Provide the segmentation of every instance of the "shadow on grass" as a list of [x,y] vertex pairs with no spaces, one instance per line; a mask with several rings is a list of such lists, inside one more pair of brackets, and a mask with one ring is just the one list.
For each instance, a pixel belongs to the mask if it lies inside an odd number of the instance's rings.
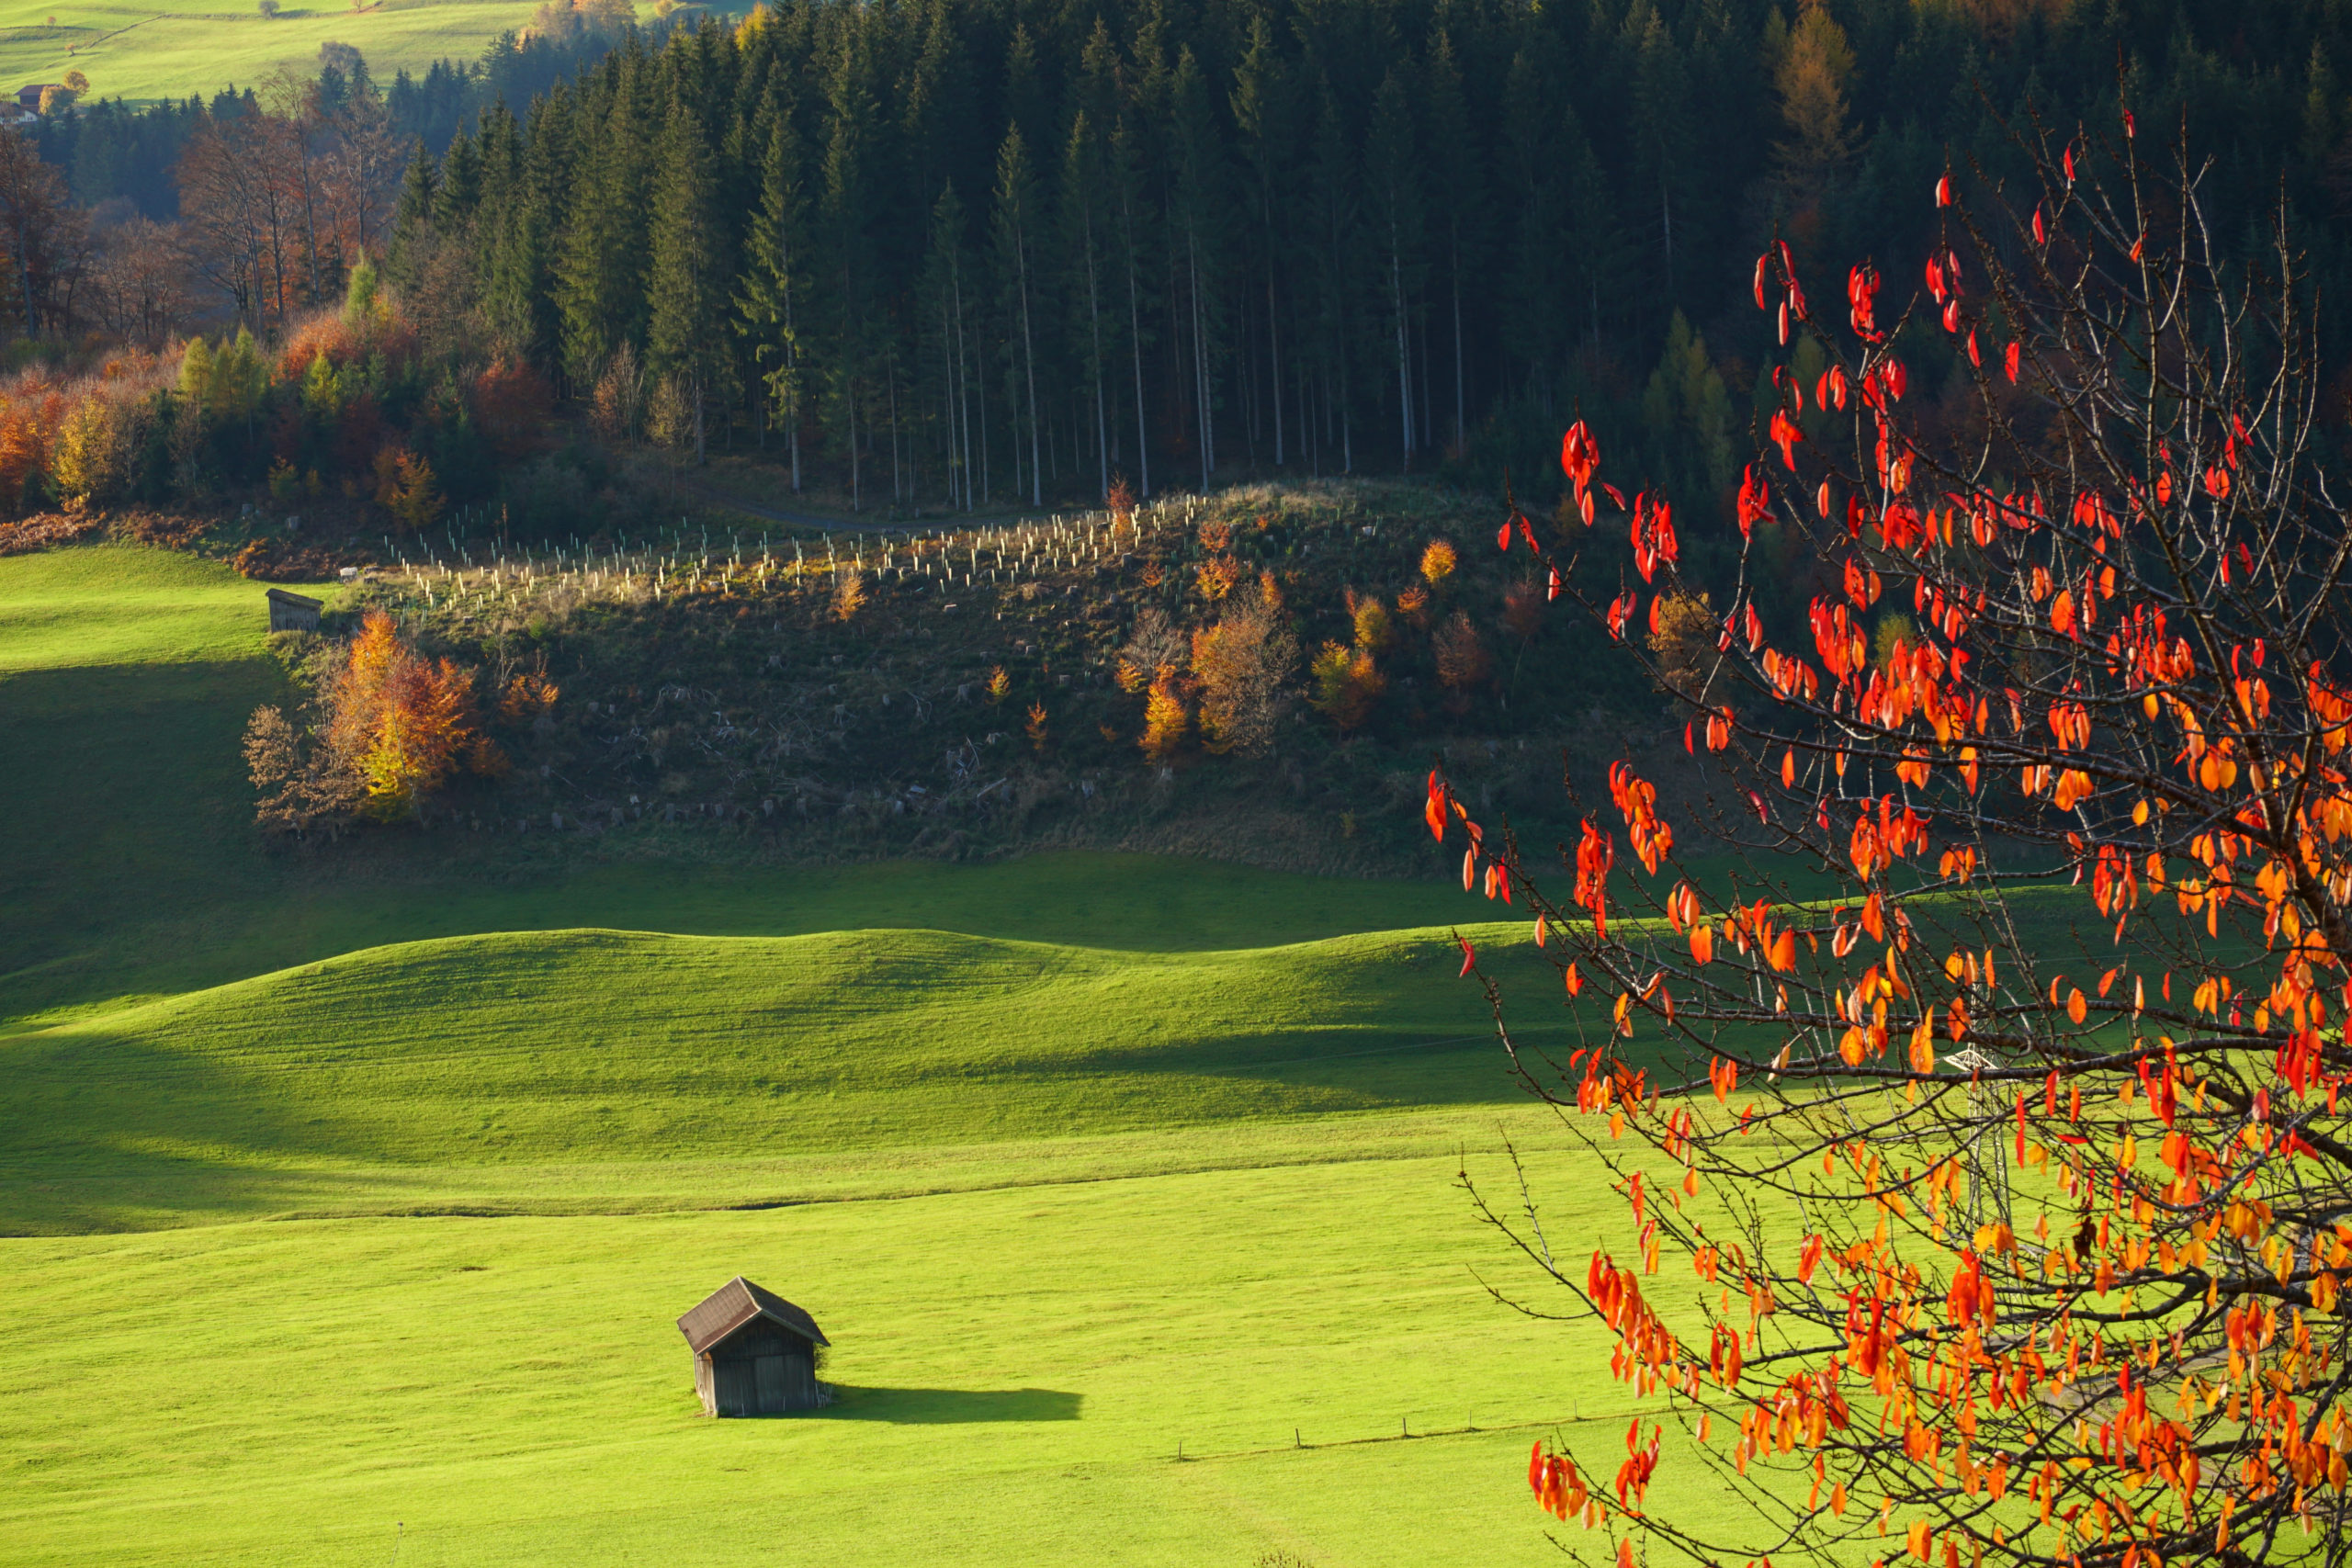
[[957,1424],[1005,1422],[1068,1421],[1079,1419],[1083,1394],[1049,1389],[972,1390],[835,1386],[836,1403],[824,1413],[831,1418],[886,1422],[895,1424]]

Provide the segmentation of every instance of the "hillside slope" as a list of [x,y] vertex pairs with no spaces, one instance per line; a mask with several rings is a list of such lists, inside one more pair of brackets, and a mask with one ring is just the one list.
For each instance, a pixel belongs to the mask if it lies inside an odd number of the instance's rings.
[[[381,948],[0,1040],[0,1125],[11,1129],[0,1168],[0,1231],[108,1228],[282,1207],[288,1174],[466,1168],[479,1201],[504,1208],[545,1206],[546,1193],[506,1193],[499,1168],[793,1158],[831,1153],[1077,1137],[1375,1110],[1516,1100],[1442,932],[1402,932],[1229,953],[1146,954],[918,931],[858,931],[778,940],[561,931],[449,939]],[[739,1171],[696,1206],[776,1197],[775,1170]]]

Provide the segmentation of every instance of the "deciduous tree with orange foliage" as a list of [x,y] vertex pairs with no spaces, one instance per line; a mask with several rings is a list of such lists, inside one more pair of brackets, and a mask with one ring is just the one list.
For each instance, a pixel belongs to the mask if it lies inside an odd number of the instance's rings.
[[[1787,529],[1834,574],[1799,626],[1768,625],[1740,577],[1713,582],[1706,657],[1659,682],[1683,696],[1709,804],[1668,810],[1654,784],[1618,763],[1557,884],[1431,774],[1428,825],[1464,851],[1464,877],[1528,917],[1582,1032],[1571,1049],[1536,1045],[1467,942],[1512,1062],[1611,1169],[1626,1218],[1586,1254],[1555,1255],[1531,1206],[1478,1202],[1543,1275],[1607,1327],[1611,1371],[1678,1421],[1530,1454],[1533,1500],[1617,1559],[2101,1565],[2346,1560],[2352,1303],[2352,661],[2343,587],[2352,529],[2288,234],[2280,229],[2267,282],[2221,265],[2200,220],[2199,167],[2144,143],[2128,114],[2102,133],[2023,136],[2039,179],[1970,207],[1939,180],[1934,249],[1894,276],[1854,266],[1839,300],[1776,246],[1756,263],[1755,297],[1785,348],[1810,336],[1828,368],[1804,384],[1777,366],[1769,442],[1744,476],[1736,518],[1749,548]],[[1641,629],[1697,595],[1664,513],[1640,498],[1613,513],[1632,540],[1634,578],[1581,535],[1553,564],[1575,601],[1649,663]],[[1969,422],[1931,439],[1896,340],[1937,333],[1972,388]],[[1652,1503],[1675,1472],[1742,1500],[1693,1517]],[[1578,504],[1589,506],[1601,459],[1580,425],[1564,448]],[[1899,607],[1913,629],[1874,660],[1871,617]]]
[[[254,784],[265,792],[257,817],[266,829],[301,836],[321,832],[331,838],[355,817],[387,822],[416,817],[424,804],[461,770],[492,777],[506,770],[504,753],[481,729],[473,673],[448,658],[427,658],[404,639],[390,615],[370,610],[346,650],[334,660],[319,686],[316,722],[303,731],[275,706],[257,709],[246,734],[245,755]],[[498,711],[510,724],[527,724],[552,706],[558,691],[539,671],[526,671],[511,679],[499,695]]]
[[361,813],[383,821],[413,816],[419,805],[464,765],[483,772],[496,772],[498,752],[478,730],[472,676],[447,657],[433,660],[419,654],[401,637],[393,618],[379,610],[367,615],[344,665],[326,694],[331,716],[330,747],[355,768],[365,787]]

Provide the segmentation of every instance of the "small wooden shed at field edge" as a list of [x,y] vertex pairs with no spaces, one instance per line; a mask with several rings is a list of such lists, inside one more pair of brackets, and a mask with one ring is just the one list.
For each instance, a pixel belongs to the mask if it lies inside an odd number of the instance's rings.
[[826,1402],[816,1378],[815,1351],[830,1343],[810,1316],[798,1307],[739,1275],[676,1321],[695,1360],[695,1386],[707,1415],[726,1416],[765,1415],[818,1408]]
[[269,629],[273,632],[290,630],[315,631],[319,630],[322,601],[272,587],[266,594],[269,611]]

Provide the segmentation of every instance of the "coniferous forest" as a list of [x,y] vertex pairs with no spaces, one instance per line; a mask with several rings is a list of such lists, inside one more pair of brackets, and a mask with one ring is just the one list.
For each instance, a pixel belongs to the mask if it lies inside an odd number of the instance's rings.
[[[2017,141],[2035,128],[2109,127],[2122,100],[2209,163],[2209,209],[2251,257],[2283,200],[2322,299],[2347,275],[2337,217],[2352,188],[2352,105],[2334,62],[2352,59],[2352,16],[2340,5],[1854,0],[1786,7],[1740,0],[1574,0],[1567,5],[1408,4],[787,4],[636,39],[526,104],[495,102],[437,155],[419,155],[398,197],[390,275],[406,295],[476,303],[492,336],[618,428],[694,449],[764,447],[801,487],[837,489],[854,504],[969,508],[1100,497],[1121,475],[1144,495],[1255,474],[1429,471],[1482,482],[1542,472],[1572,410],[1690,508],[1720,511],[1748,438],[1768,321],[1747,298],[1754,255],[1776,235],[1809,267],[1919,254],[1932,213],[1925,194],[1945,169],[1980,196],[2024,166]],[[1920,327],[1914,363],[1933,390],[1955,346]]]

